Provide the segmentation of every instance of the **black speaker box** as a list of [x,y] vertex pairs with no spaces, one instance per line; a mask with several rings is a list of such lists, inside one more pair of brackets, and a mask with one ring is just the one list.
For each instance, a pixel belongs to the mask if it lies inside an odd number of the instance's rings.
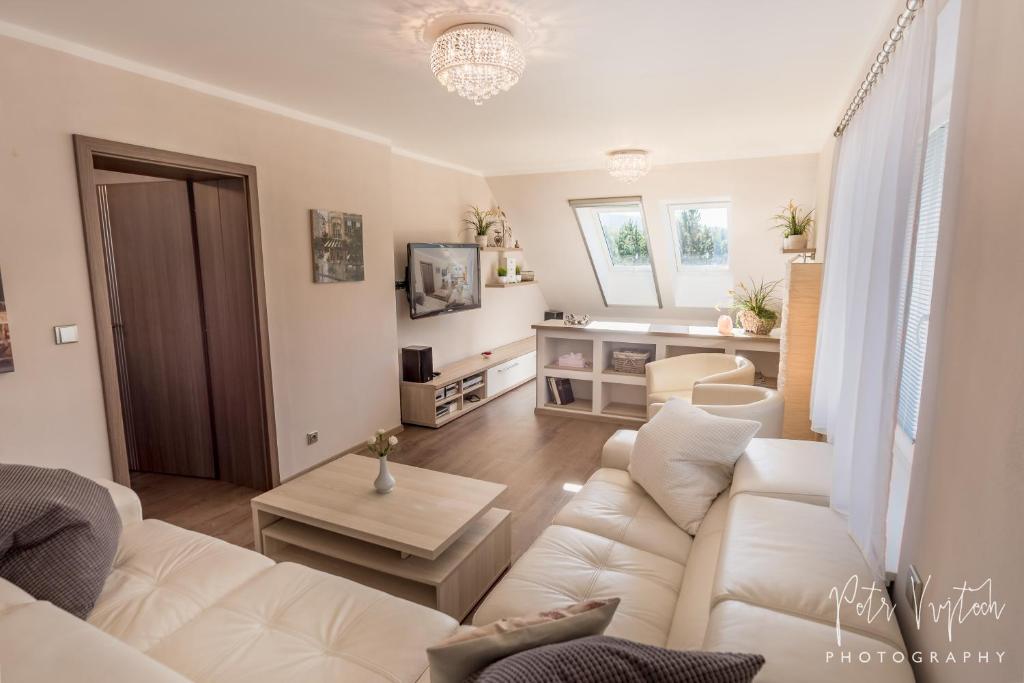
[[432,347],[426,346],[411,346],[402,348],[402,381],[417,382],[426,382],[433,378]]

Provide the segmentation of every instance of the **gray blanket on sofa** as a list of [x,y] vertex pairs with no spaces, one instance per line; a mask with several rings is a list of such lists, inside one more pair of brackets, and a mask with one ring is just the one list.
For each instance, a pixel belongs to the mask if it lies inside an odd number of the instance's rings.
[[120,518],[108,491],[97,483],[67,470],[0,464],[0,578],[6,579],[39,600],[45,600],[83,619],[88,616],[101,592],[112,566],[121,530]]

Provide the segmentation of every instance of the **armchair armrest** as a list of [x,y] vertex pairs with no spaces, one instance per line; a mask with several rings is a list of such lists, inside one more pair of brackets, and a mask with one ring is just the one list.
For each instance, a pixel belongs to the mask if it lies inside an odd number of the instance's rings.
[[93,478],[94,481],[104,487],[109,491],[122,522],[122,528],[142,521],[142,511],[141,502],[136,493],[131,489],[115,482],[100,478]]

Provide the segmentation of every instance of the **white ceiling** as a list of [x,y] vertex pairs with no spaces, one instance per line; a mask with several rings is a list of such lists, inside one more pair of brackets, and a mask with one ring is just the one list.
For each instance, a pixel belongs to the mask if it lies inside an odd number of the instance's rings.
[[[607,150],[624,147],[650,148],[655,163],[751,157],[819,151],[860,78],[868,51],[883,38],[896,4],[887,0],[497,0],[0,0],[0,20],[140,63],[326,119],[390,140],[396,147],[480,171],[487,175],[599,167]],[[519,85],[479,107],[445,91],[433,78],[428,66],[429,44],[422,36],[428,23],[456,11],[514,15],[526,45],[527,69]]]

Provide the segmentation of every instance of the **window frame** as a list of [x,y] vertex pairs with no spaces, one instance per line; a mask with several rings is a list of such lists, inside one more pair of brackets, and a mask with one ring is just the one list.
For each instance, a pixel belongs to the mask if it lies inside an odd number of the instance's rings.
[[569,199],[568,203],[576,222],[583,249],[587,256],[605,308],[655,308],[654,304],[610,304],[591,250],[588,243],[584,226],[580,219],[578,209],[593,209],[598,210],[602,207],[616,207],[635,206],[639,212],[648,246],[649,265],[618,266],[614,264],[605,238],[603,225],[598,220],[598,227],[601,233],[602,252],[611,270],[626,271],[634,271],[650,270],[656,301],[656,308],[663,309],[664,305],[659,284],[649,222],[647,218],[642,196],[632,196],[574,199]]
[[671,201],[665,202],[672,249],[672,258],[676,272],[692,275],[699,275],[703,273],[716,273],[732,270],[732,250],[730,245],[725,264],[695,265],[683,263],[680,247],[679,237],[674,215],[675,211],[681,209],[726,209],[726,229],[727,235],[731,235],[732,229],[732,208],[730,199],[716,199],[714,200],[686,201]]

